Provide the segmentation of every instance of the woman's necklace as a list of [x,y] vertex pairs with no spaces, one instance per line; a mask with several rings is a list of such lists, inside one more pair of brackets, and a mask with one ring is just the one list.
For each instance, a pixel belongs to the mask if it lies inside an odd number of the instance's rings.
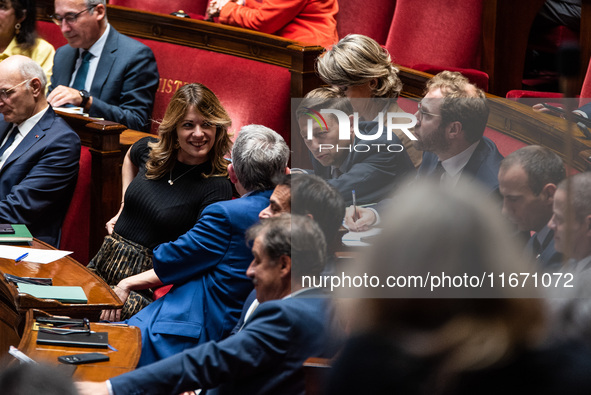
[[184,173],[177,177],[173,180],[172,177],[172,168],[170,171],[170,176],[168,181],[169,185],[173,185],[175,181],[179,180],[182,177],[196,168],[199,165],[194,165],[188,170],[184,172]]

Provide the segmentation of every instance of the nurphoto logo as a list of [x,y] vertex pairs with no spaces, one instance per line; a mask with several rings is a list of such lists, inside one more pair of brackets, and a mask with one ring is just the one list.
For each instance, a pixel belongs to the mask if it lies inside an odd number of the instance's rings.
[[[371,134],[361,133],[359,129],[359,113],[354,111],[352,119],[354,135],[360,140],[366,142],[374,141],[380,139],[385,132],[387,141],[392,141],[395,130],[400,130],[411,140],[418,140],[409,130],[415,126],[417,122],[415,115],[403,112],[386,112],[385,117],[383,112],[378,113],[378,127],[375,133]],[[315,123],[319,126],[321,130],[327,130],[328,126],[323,114],[332,114],[337,118],[339,131],[339,140],[351,140],[351,118],[345,112],[335,109],[321,109],[320,112],[308,107],[303,108],[307,111],[303,114],[310,117],[307,121],[307,140],[312,140],[314,135],[313,128]],[[391,152],[400,152],[405,148],[400,144],[352,144],[348,148],[357,152],[366,152],[375,147],[379,153],[381,146]],[[319,151],[326,150],[330,150],[336,147],[332,144],[319,144]],[[407,119],[409,122],[400,122],[401,119]]]

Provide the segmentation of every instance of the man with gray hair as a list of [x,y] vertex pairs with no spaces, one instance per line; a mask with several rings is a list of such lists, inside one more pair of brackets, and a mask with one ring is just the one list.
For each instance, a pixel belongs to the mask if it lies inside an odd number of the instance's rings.
[[246,229],[257,222],[259,212],[267,206],[274,186],[273,179],[286,171],[289,157],[289,149],[282,137],[270,129],[260,125],[249,125],[241,129],[232,149],[233,162],[228,167],[230,178],[243,198],[211,204],[203,210],[200,218],[194,227],[175,241],[160,245],[153,250],[153,261],[154,269],[122,280],[114,290],[124,302],[131,290],[143,289],[173,283],[171,290],[163,297],[157,300],[129,319],[126,323],[139,327],[142,332],[142,351],[138,366],[143,366],[178,353],[188,348],[212,340],[218,340],[228,335],[239,318],[243,303],[253,286],[245,273],[253,254],[244,242]]
[[77,181],[80,153],[80,140],[77,134],[60,118],[54,112],[45,97],[46,76],[41,67],[30,58],[15,54],[0,63],[0,155],[0,223],[25,224],[36,238],[58,247],[61,224],[67,211]]
[[118,33],[107,21],[106,0],[55,0],[55,12],[51,17],[60,28],[69,44],[57,49],[54,59],[53,73],[49,90],[48,101],[55,107],[70,105],[81,107],[92,117],[99,117],[125,125],[129,128],[144,131],[149,130],[151,114],[155,95],[159,81],[159,74],[152,50],[142,43]]
[[[548,224],[549,228],[554,231],[554,237],[555,249],[570,258],[566,269],[573,272],[577,273],[591,268],[591,172],[575,174],[570,179],[570,191],[567,192],[569,179],[559,183],[558,188],[554,196],[553,209],[553,214]],[[567,199],[571,199],[572,214],[569,219],[567,204]],[[568,239],[567,233],[570,237],[570,244]]]
[[554,233],[548,226],[548,222],[552,216],[552,207],[557,186],[566,176],[565,168],[560,156],[543,146],[531,145],[522,148],[508,155],[501,163],[498,178],[500,192],[503,198],[503,204],[502,213],[522,232],[534,232],[526,246],[526,253],[537,260],[539,269],[546,271],[552,271],[560,268],[562,261],[562,255],[554,249]]

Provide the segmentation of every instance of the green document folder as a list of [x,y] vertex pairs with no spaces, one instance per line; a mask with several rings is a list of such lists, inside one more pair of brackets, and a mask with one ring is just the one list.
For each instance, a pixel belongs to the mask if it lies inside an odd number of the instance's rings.
[[79,303],[83,304],[88,302],[87,298],[81,286],[49,286],[19,283],[18,288],[20,293],[26,293],[40,299],[52,299],[67,303]]
[[26,225],[22,224],[11,224],[12,228],[14,229],[15,233],[11,234],[0,234],[0,243],[28,242],[33,240],[33,237]]

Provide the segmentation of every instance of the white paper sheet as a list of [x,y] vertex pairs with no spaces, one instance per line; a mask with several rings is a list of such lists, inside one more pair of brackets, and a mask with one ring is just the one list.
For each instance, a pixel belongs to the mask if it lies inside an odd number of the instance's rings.
[[361,241],[362,238],[374,236],[380,233],[382,229],[380,228],[372,228],[368,230],[363,232],[349,232],[342,236],[342,240],[343,244],[347,246],[368,246],[371,244]]
[[21,261],[24,262],[29,262],[45,264],[58,260],[72,253],[72,251],[68,251],[45,249],[38,249],[8,246],[0,245],[0,258],[10,259],[14,260],[26,253],[29,255]]

